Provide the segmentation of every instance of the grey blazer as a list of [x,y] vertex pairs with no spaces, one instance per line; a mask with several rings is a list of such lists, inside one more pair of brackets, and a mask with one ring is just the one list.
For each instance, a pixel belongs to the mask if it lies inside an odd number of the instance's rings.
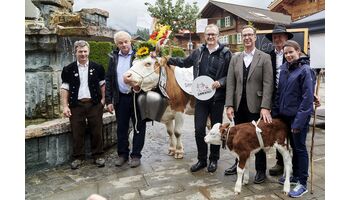
[[[250,69],[248,74],[246,86],[247,102],[248,108],[251,113],[260,113],[261,108],[271,109],[272,102],[273,86],[273,74],[271,60],[270,55],[256,49],[253,58]],[[226,107],[230,106],[234,108],[235,111],[237,111],[241,100],[243,87],[243,53],[239,53],[234,55],[231,59],[229,67],[227,76],[226,93],[226,98],[225,105]]]

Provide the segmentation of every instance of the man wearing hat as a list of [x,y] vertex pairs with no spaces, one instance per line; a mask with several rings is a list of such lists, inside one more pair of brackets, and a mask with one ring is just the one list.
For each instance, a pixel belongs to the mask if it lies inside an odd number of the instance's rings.
[[[272,41],[273,45],[275,48],[269,53],[271,57],[271,60],[273,69],[274,85],[273,99],[274,99],[279,80],[280,66],[286,61],[284,55],[283,50],[283,46],[286,41],[291,39],[292,37],[293,39],[293,34],[289,32],[287,32],[286,27],[283,25],[275,25],[273,30],[272,33],[269,33],[265,35],[270,41]],[[278,176],[283,174],[284,169],[283,158],[281,154],[276,150],[276,157],[277,161],[275,165],[270,169],[269,170],[269,174],[272,176]]]

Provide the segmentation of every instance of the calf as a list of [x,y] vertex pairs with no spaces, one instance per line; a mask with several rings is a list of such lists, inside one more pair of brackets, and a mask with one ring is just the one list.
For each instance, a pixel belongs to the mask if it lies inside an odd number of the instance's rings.
[[210,144],[223,144],[223,147],[227,146],[239,160],[237,171],[237,181],[234,190],[237,194],[241,192],[243,173],[244,175],[243,184],[247,184],[249,179],[249,171],[247,162],[251,154],[254,154],[263,148],[265,150],[273,146],[282,154],[283,158],[286,179],[285,180],[283,190],[287,194],[290,190],[290,176],[292,169],[291,157],[287,148],[286,140],[287,138],[288,128],[284,122],[279,119],[273,119],[272,123],[258,122],[258,127],[262,130],[261,134],[264,147],[260,146],[256,131],[256,127],[251,123],[244,123],[230,127],[228,123],[221,124],[219,123],[215,124],[205,138],[205,141]]

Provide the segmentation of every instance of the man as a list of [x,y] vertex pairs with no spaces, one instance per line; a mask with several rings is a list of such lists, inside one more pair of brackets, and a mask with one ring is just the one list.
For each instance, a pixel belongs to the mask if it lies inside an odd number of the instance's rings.
[[[231,60],[227,76],[226,99],[225,103],[227,116],[231,120],[234,118],[235,123],[238,124],[248,122],[262,118],[266,122],[270,123],[272,120],[270,113],[273,89],[273,82],[271,60],[269,55],[255,48],[256,34],[255,28],[249,25],[243,26],[242,34],[244,46],[244,50],[242,53],[234,55]],[[261,149],[256,155],[255,166],[257,171],[254,182],[258,184],[264,182],[266,175],[266,153]],[[237,163],[237,158],[235,164],[230,168],[225,171],[225,175],[236,173]]]
[[217,89],[213,97],[204,101],[200,100],[196,100],[195,107],[195,114],[194,118],[195,122],[195,138],[197,147],[198,155],[197,154],[198,162],[190,167],[191,172],[195,172],[206,167],[209,172],[215,172],[217,168],[217,161],[219,160],[220,152],[220,145],[210,145],[209,165],[207,166],[208,144],[203,140],[206,135],[206,124],[207,118],[209,115],[212,125],[222,122],[222,115],[224,107],[226,82],[226,77],[231,56],[231,53],[229,49],[218,42],[219,30],[217,26],[213,24],[211,24],[205,27],[205,39],[206,43],[194,51],[186,58],[170,58],[168,62],[169,65],[175,65],[181,67],[189,67],[193,66],[193,73],[194,79],[202,75],[211,77],[214,81],[211,87]]
[[92,155],[98,167],[103,167],[105,164],[105,160],[102,156],[103,152],[102,127],[103,123],[102,119],[104,103],[105,103],[105,81],[104,79],[105,73],[102,65],[89,61],[89,44],[83,40],[79,40],[74,43],[74,50],[77,61],[74,62],[63,68],[61,78],[62,76],[61,97],[62,95],[63,112],[64,116],[69,117],[73,139],[73,156],[74,160],[71,164],[71,169],[76,169],[80,167],[85,157],[84,152],[84,142],[86,127],[89,129],[91,136],[91,147]]
[[[135,111],[134,103],[133,98],[137,99],[136,95],[123,80],[123,74],[131,67],[135,52],[132,50],[131,43],[131,37],[127,32],[119,31],[114,36],[115,43],[118,49],[112,52],[110,55],[109,65],[106,76],[106,102],[108,111],[112,114],[115,109],[118,127],[117,128],[117,139],[118,137],[117,145],[118,157],[115,163],[116,166],[121,166],[129,160],[129,155],[131,159],[129,163],[130,167],[134,168],[139,166],[141,163],[140,159],[142,158],[141,152],[144,146],[146,123],[145,121],[141,120],[138,109]],[[129,143],[129,123],[131,117],[134,131],[132,146],[132,151],[130,154]],[[137,113],[137,118],[135,118],[135,112]],[[139,90],[139,88],[134,88],[134,90]]]
[[[271,42],[272,40],[273,46],[276,48],[270,52],[271,60],[273,69],[274,87],[273,98],[274,100],[275,92],[277,89],[278,83],[279,81],[280,67],[286,60],[284,56],[283,50],[283,46],[286,41],[291,39],[292,37],[293,39],[293,34],[288,32],[287,31],[285,26],[283,25],[275,25],[273,30],[272,33],[269,33],[265,35]],[[276,150],[276,157],[277,161],[275,165],[270,169],[269,170],[269,174],[272,176],[278,176],[283,174],[284,168],[283,158],[281,154]]]

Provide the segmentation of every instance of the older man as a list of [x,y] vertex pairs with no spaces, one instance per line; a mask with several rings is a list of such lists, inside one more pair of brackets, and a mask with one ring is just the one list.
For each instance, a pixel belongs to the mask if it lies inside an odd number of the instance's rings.
[[[204,168],[207,166],[208,145],[204,141],[207,117],[210,116],[212,124],[222,122],[222,115],[224,107],[226,82],[226,77],[231,56],[230,50],[226,47],[218,42],[219,34],[219,30],[217,26],[213,24],[209,24],[205,29],[205,39],[206,43],[194,51],[186,58],[170,58],[167,64],[183,67],[189,67],[193,66],[193,76],[196,78],[203,75],[211,77],[214,81],[211,88],[216,88],[216,91],[213,97],[207,100],[196,100],[195,107],[195,140],[196,140],[198,155],[197,153],[198,162],[190,167],[191,172],[195,172]],[[217,162],[220,156],[220,145],[212,145],[211,143],[210,147],[209,164],[207,168],[208,172],[215,172],[217,168]]]
[[[242,30],[242,34],[244,46],[244,52],[234,55],[231,60],[227,76],[226,99],[225,103],[227,116],[230,120],[234,118],[236,124],[248,122],[261,118],[266,122],[273,122],[270,113],[272,100],[273,86],[273,82],[271,60],[269,55],[255,48],[256,36],[256,30],[253,26],[245,25]],[[257,172],[255,178],[254,183],[263,183],[266,177],[266,153],[262,150],[256,153],[255,167]],[[237,163],[237,158],[236,163],[230,168],[225,171],[225,175],[236,173]]]
[[[119,31],[114,36],[115,43],[118,48],[109,55],[110,57],[109,65],[106,76],[106,102],[108,110],[111,114],[115,109],[118,127],[117,128],[117,139],[118,137],[117,145],[118,157],[115,164],[117,166],[121,166],[129,160],[129,155],[131,159],[129,163],[131,168],[138,167],[141,163],[141,152],[144,146],[146,122],[142,120],[139,114],[138,107],[135,111],[136,104],[134,107],[133,100],[135,94],[127,84],[124,83],[123,74],[131,67],[135,52],[132,48],[131,43],[131,37],[126,31]],[[129,134],[129,122],[131,118],[132,120],[134,131],[131,154],[129,147],[130,146],[128,138]],[[137,113],[137,117],[135,119],[135,112]],[[139,90],[139,88],[135,88],[133,89]]]
[[89,61],[89,45],[86,41],[80,40],[74,43],[74,50],[77,61],[74,62],[63,68],[61,77],[62,77],[61,95],[63,107],[63,114],[70,119],[71,128],[73,139],[73,156],[74,160],[71,164],[71,168],[75,169],[79,168],[85,158],[84,153],[84,137],[85,139],[86,125],[90,131],[91,137],[91,148],[92,154],[98,167],[103,167],[105,164],[105,160],[102,156],[103,151],[102,128],[102,119],[105,91],[105,81],[104,79],[105,73],[102,65]]

